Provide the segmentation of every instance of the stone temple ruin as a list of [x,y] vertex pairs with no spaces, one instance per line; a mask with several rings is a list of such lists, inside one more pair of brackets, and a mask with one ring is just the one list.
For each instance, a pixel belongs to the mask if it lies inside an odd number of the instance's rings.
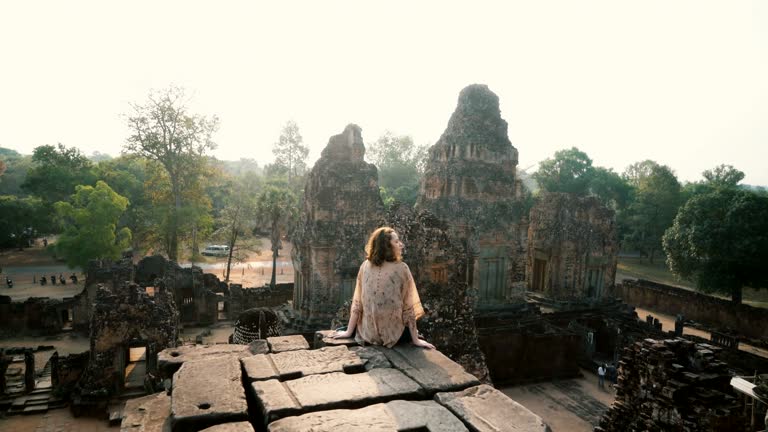
[[377,168],[364,160],[365,151],[360,126],[349,124],[340,135],[333,136],[308,175],[305,187],[301,219],[295,238],[292,258],[295,271],[293,309],[288,311],[291,328],[297,331],[311,331],[326,328],[337,309],[346,300],[351,299],[359,266],[364,259],[364,245],[369,234],[383,222],[383,204],[379,194]]
[[512,145],[507,135],[507,123],[500,116],[498,97],[485,86],[473,85],[462,90],[456,110],[452,115],[445,131],[435,145],[431,146],[416,209],[427,210],[448,224],[451,235],[464,245],[468,268],[467,281],[477,294],[477,305],[481,308],[494,305],[520,301],[524,298],[525,264],[525,193],[517,175],[518,151]]
[[[334,430],[381,427],[386,430],[505,430],[512,423],[520,430],[549,430],[540,418],[490,386],[580,376],[582,367],[593,371],[602,363],[618,364],[617,400],[596,425],[598,431],[651,430],[756,430],[762,425],[760,404],[747,405],[753,383],[733,385],[734,376],[768,370],[767,358],[739,350],[739,341],[765,348],[766,311],[746,306],[739,308],[645,281],[615,283],[618,246],[614,213],[594,198],[558,193],[531,194],[522,182],[517,149],[511,144],[497,98],[485,85],[472,85],[462,90],[444,133],[430,150],[415,209],[396,203],[386,210],[379,194],[377,167],[366,162],[361,127],[351,124],[331,139],[307,178],[299,226],[293,236],[294,283],[256,289],[225,283],[196,267],[184,268],[157,255],[140,261],[94,262],[89,271],[84,291],[65,300],[33,299],[14,304],[0,296],[0,325],[12,331],[54,334],[67,327],[90,334],[90,351],[64,357],[54,353],[39,376],[35,376],[33,349],[0,350],[0,397],[0,408],[14,414],[69,404],[76,413],[110,413],[113,424],[122,421],[121,431],[241,431]],[[354,284],[368,234],[383,224],[396,228],[406,246],[404,257],[412,271],[426,312],[418,328],[440,351],[424,351],[401,345],[391,349],[356,345],[353,340],[330,340],[328,328],[346,323]],[[683,333],[683,318],[674,332],[664,332],[658,320],[639,321],[634,308],[623,301],[643,307],[670,307],[703,322],[724,322],[731,330],[710,329],[712,340]],[[236,321],[228,344],[205,345],[200,334],[193,343],[179,339],[180,327]],[[25,374],[9,365],[26,362]]]

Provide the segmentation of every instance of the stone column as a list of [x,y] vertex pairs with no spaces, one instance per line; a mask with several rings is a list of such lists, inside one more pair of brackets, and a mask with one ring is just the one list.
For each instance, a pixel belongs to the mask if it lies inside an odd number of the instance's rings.
[[25,350],[24,354],[25,368],[24,380],[25,384],[25,388],[27,392],[33,391],[35,387],[35,361],[34,356],[31,350]]
[[6,391],[6,381],[5,374],[7,369],[10,362],[10,359],[6,357],[4,353],[4,349],[0,348],[0,395],[4,395]]
[[51,371],[51,382],[53,387],[56,387],[59,383],[60,379],[59,370],[59,356],[56,350],[52,355],[50,359]]

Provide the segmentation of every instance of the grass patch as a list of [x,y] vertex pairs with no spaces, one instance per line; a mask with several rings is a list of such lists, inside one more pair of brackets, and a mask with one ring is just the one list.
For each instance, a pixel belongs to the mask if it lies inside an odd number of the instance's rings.
[[[619,257],[617,267],[617,282],[624,278],[643,279],[655,282],[678,287],[694,291],[696,286],[694,282],[687,280],[678,278],[670,272],[666,265],[663,261],[651,264],[646,260],[634,257]],[[768,308],[768,289],[755,289],[747,287],[743,291],[743,303],[755,307]],[[708,294],[715,297],[730,300],[730,297],[719,294]]]

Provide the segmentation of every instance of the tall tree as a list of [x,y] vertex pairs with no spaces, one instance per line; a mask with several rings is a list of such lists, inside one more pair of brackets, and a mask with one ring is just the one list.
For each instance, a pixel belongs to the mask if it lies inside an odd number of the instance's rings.
[[632,195],[632,187],[618,174],[611,169],[607,169],[603,167],[595,167],[593,171],[592,178],[589,184],[589,190],[591,194],[595,196],[605,205],[617,211],[623,210],[628,205]]
[[49,227],[50,221],[49,215],[45,210],[43,203],[39,198],[33,197],[20,198],[15,196],[0,195],[0,247],[18,247],[20,250],[27,246],[32,239],[36,236],[36,231],[45,230]]
[[592,161],[587,154],[574,147],[570,149],[562,150],[556,152],[553,158],[546,159],[540,163],[537,171],[532,175],[543,189],[550,192],[564,192],[585,195],[589,193],[589,186],[594,174],[594,169],[592,166]]
[[706,183],[715,188],[735,188],[744,179],[745,175],[743,172],[730,165],[722,164],[710,170],[705,170],[702,174],[705,179]]
[[76,187],[76,193],[72,195],[71,202],[60,201],[55,204],[56,213],[61,223],[65,228],[58,240],[55,247],[56,253],[65,258],[68,265],[74,267],[86,268],[88,261],[92,259],[118,259],[122,251],[130,246],[131,236],[130,230],[125,227],[118,230],[118,222],[121,216],[128,206],[128,200],[115,192],[103,181],[98,181],[95,187],[80,185]]
[[412,138],[406,135],[398,136],[387,130],[374,144],[368,147],[366,155],[370,162],[377,166],[379,175],[379,184],[383,201],[388,208],[395,200],[410,206],[415,204],[418,194],[420,177],[424,169],[427,152],[427,145],[415,145]]
[[694,196],[709,193],[719,189],[732,188],[740,188],[739,182],[746,176],[743,172],[730,165],[722,164],[712,169],[706,170],[702,173],[703,181],[686,183],[683,189],[684,196],[689,199]]
[[188,101],[182,88],[171,87],[162,91],[149,93],[148,101],[144,105],[132,104],[133,113],[126,118],[131,133],[125,145],[125,150],[139,154],[150,159],[158,161],[165,169],[170,183],[172,206],[170,206],[168,255],[171,260],[178,260],[179,220],[185,184],[190,183],[189,178],[198,175],[205,163],[204,154],[216,147],[211,137],[218,127],[218,118],[214,116],[210,118],[203,116],[189,113],[187,105]]
[[765,264],[768,260],[768,197],[733,188],[725,188],[692,197],[679,211],[672,226],[664,233],[663,244],[670,270],[680,277],[694,279],[699,289],[706,292],[718,292],[730,295],[734,303],[742,303],[742,287],[768,288],[768,275],[765,271]]
[[270,284],[273,289],[276,284],[276,262],[279,252],[282,247],[281,241],[283,233],[287,231],[289,224],[295,222],[298,212],[296,196],[290,190],[269,185],[261,192],[257,198],[257,209],[256,214],[262,225],[269,227],[270,233],[271,248],[273,256],[272,274]]
[[233,188],[233,192],[225,200],[226,204],[216,221],[219,228],[213,233],[213,237],[222,238],[229,247],[225,276],[225,282],[229,282],[232,262],[244,262],[247,258],[249,252],[259,252],[261,244],[253,234],[253,228],[256,224],[257,207],[256,202],[256,194],[260,186],[260,178],[254,175],[238,179]]
[[651,169],[638,178],[634,201],[630,205],[627,211],[627,226],[628,231],[624,238],[626,247],[636,250],[647,257],[652,264],[656,254],[662,250],[661,240],[664,233],[671,225],[682,202],[681,186],[672,170],[668,166],[655,164],[649,165]]
[[49,145],[40,146],[34,149],[32,157],[33,166],[28,172],[22,187],[33,195],[38,196],[51,205],[55,202],[67,199],[75,191],[75,186],[83,184],[93,184],[96,179],[92,163],[75,147],[68,148],[59,143],[57,146]]
[[288,121],[282,130],[279,138],[273,148],[273,153],[275,157],[275,161],[274,165],[287,172],[289,184],[293,184],[294,179],[302,176],[306,170],[306,164],[309,151],[308,147],[303,145],[303,139],[299,131],[298,125],[293,121]]
[[28,192],[22,189],[21,186],[26,179],[28,172],[33,167],[31,156],[26,155],[22,155],[15,151],[10,149],[0,147],[0,158],[5,166],[5,172],[0,178],[0,195],[12,195],[21,197],[29,195]]

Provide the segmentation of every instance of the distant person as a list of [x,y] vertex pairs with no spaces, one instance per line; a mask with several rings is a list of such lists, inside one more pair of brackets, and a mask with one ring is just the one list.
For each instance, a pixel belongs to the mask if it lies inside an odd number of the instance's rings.
[[45,276],[41,276],[40,281],[40,285],[43,286],[47,284],[47,280]]
[[51,284],[54,285],[56,284],[56,275],[54,274],[55,275],[51,275],[50,280]]
[[614,385],[618,384],[617,383],[617,370],[616,366],[612,363],[609,363],[607,373],[609,381]]
[[6,276],[6,283],[9,289],[12,288],[13,288],[13,280],[8,276]]
[[75,273],[71,273],[73,274],[70,277],[70,281],[71,279],[73,284],[77,284],[78,283],[78,279]]
[[44,247],[47,247],[48,246],[48,242],[47,238],[43,238],[43,243]]
[[62,285],[66,285],[66,281],[61,273],[59,276],[59,283]]
[[366,259],[360,267],[353,296],[349,322],[346,329],[340,329],[331,337],[338,338],[354,337],[358,343],[365,344],[382,345],[390,348],[399,342],[410,343],[418,347],[434,349],[433,345],[423,340],[419,339],[416,322],[424,313],[413,277],[407,265],[401,261],[402,253],[404,247],[397,234],[392,228],[382,227],[372,233],[365,247]]
[[604,384],[606,372],[607,368],[606,368],[605,364],[601,364],[598,369],[598,387],[604,389]]

